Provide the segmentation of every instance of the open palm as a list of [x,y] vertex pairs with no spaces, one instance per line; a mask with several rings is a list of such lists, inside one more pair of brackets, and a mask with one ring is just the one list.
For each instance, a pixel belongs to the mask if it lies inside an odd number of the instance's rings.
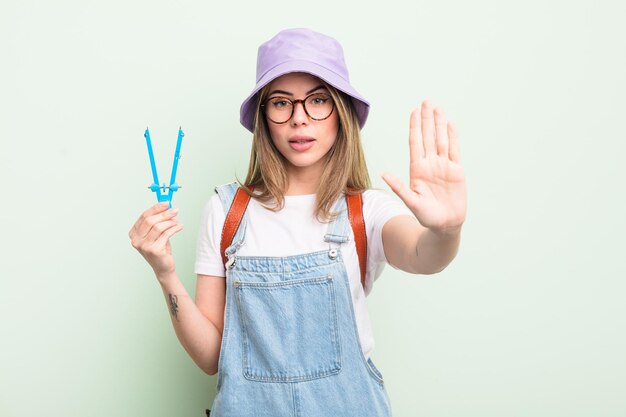
[[409,141],[410,159],[409,182],[407,186],[396,177],[387,173],[383,175],[383,179],[411,210],[422,225],[436,231],[454,230],[460,228],[465,219],[466,209],[466,197],[465,176],[461,165],[459,147],[456,127],[451,122],[447,124],[442,110],[438,108],[434,109],[429,101],[423,101],[420,113],[417,108],[411,113]]

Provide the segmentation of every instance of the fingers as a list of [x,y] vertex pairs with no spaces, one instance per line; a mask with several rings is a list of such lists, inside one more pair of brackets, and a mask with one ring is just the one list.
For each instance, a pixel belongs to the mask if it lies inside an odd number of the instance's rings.
[[425,100],[422,104],[421,111],[421,123],[424,147],[425,154],[427,155],[436,152],[435,133],[435,123],[432,105],[429,100]]
[[184,225],[175,223],[167,228],[163,231],[155,242],[155,247],[160,247],[166,245],[170,238],[172,236],[183,229]]
[[436,136],[436,147],[438,155],[448,157],[448,151],[449,143],[447,131],[446,121],[442,109],[438,107],[434,108],[434,113]]
[[420,133],[421,125],[420,114],[419,109],[415,109],[411,114],[410,118],[409,141],[410,155],[410,159],[411,163],[415,162],[424,157],[424,147],[422,137]]
[[143,241],[153,243],[151,242],[157,243],[161,236],[170,232],[170,229],[175,227],[179,225],[179,224],[177,219],[170,219],[172,220],[167,220],[156,223],[150,230],[148,234],[143,238]]
[[138,219],[136,223],[137,224],[143,219],[144,219],[155,214],[161,213],[162,212],[168,209],[169,203],[167,202],[160,202],[151,207],[147,210],[142,213]]
[[457,163],[461,163],[460,156],[460,148],[458,140],[458,132],[456,126],[452,122],[448,122],[448,135],[450,139],[449,152],[449,156],[450,160]]
[[[178,213],[178,208],[168,209],[168,203],[163,204],[159,203],[142,213],[129,233],[129,235],[134,234],[135,237],[141,238],[145,238],[154,226],[159,223],[174,218]],[[130,236],[132,240],[134,236]]]
[[[423,150],[415,151],[411,149],[411,157],[414,158],[418,154],[424,157],[434,154],[444,157],[456,162],[460,162],[460,152],[456,127],[452,122],[447,122],[443,110],[439,107],[433,107],[429,100],[425,100],[422,104],[421,109],[421,129],[423,146]],[[410,142],[412,148],[419,140],[411,138],[420,136],[414,131],[419,131],[418,124],[414,122],[412,113],[411,122],[411,137]]]
[[158,204],[145,211],[139,218],[129,232],[132,246],[142,252],[148,250],[148,248],[162,246],[166,244],[168,239],[175,233],[183,229],[175,217],[178,213],[178,208],[167,210],[168,204]]
[[131,231],[130,235],[132,246],[141,251],[147,250],[158,242],[162,244],[159,240],[163,235],[170,236],[178,231],[172,231],[171,228],[176,228],[183,225],[178,223],[178,219],[170,219],[172,220],[162,221],[157,223],[151,227],[149,232],[145,235],[140,235]]

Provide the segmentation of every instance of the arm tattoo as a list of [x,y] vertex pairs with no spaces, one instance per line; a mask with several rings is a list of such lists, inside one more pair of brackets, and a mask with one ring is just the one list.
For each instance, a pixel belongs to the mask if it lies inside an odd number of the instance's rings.
[[170,307],[171,313],[176,319],[178,321],[179,321],[177,316],[178,310],[177,300],[177,296],[173,294],[169,294]]

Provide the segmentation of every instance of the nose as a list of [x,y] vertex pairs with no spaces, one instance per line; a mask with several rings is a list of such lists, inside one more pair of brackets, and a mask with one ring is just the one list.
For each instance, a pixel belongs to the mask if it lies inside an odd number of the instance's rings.
[[308,123],[308,116],[304,108],[304,103],[300,101],[294,104],[293,114],[291,120],[291,124],[295,126]]

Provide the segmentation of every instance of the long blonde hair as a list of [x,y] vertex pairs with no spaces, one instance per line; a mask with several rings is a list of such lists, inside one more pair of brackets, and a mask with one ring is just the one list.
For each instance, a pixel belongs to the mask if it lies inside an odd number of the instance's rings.
[[[371,184],[361,144],[360,129],[355,109],[349,96],[320,80],[335,102],[335,109],[338,113],[339,125],[336,141],[326,155],[324,168],[317,192],[315,214],[320,221],[330,221],[336,214],[331,212],[333,204],[340,196],[342,192],[349,194],[358,194],[369,188]],[[256,109],[251,154],[247,176],[244,184],[240,184],[252,196],[261,202],[269,209],[275,211],[282,209],[284,205],[284,196],[288,186],[286,160],[278,150],[271,139],[267,122],[260,105],[267,97],[269,90],[269,84],[259,92]],[[273,206],[267,205],[271,201],[275,201]],[[254,195],[250,188],[254,187]]]

